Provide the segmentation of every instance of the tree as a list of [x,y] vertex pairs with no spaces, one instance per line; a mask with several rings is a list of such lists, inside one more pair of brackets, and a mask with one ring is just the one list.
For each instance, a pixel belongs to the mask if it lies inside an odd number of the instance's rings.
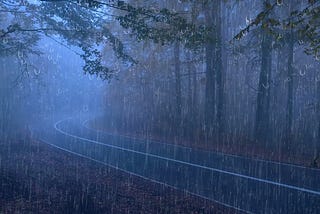
[[[37,55],[42,54],[37,50],[36,45],[40,38],[39,34],[37,29],[29,29],[33,27],[33,22],[32,22],[35,17],[31,12],[34,8],[34,6],[26,2],[24,5],[16,4],[17,5],[6,4],[3,1],[0,5],[0,12],[1,16],[0,21],[2,28],[0,28],[0,57],[4,57],[16,55],[19,59],[23,63],[25,67],[28,67],[27,61],[28,55]],[[25,12],[18,11],[20,7],[25,7]]]
[[217,93],[217,126],[219,135],[223,132],[224,128],[224,107],[225,109],[224,102],[225,102],[224,97],[224,77],[223,79],[224,72],[222,62],[222,18],[221,20],[222,15],[221,10],[222,1],[218,1],[215,6],[216,9],[215,14],[216,18],[215,19],[215,40],[217,44],[216,43],[215,60],[216,79]]
[[176,126],[178,131],[178,135],[181,135],[182,117],[182,103],[181,84],[181,80],[180,61],[180,46],[179,42],[176,42],[174,46],[174,62],[175,66],[174,70],[175,78],[175,90],[176,108],[176,114],[175,112],[176,118]]
[[[264,26],[269,24],[263,21],[262,24],[262,32],[261,55],[261,64],[258,87],[257,102],[256,112],[255,129],[255,139],[261,142],[266,142],[269,131],[269,123],[270,115],[269,117],[270,99],[271,73],[272,59],[272,39],[271,35],[267,31],[267,30]],[[268,1],[264,1],[265,7],[269,7],[270,3]]]
[[293,31],[291,30],[288,41],[288,59],[287,76],[288,82],[287,97],[286,126],[286,131],[285,136],[286,134],[285,144],[289,143],[292,139],[293,111],[294,99],[293,91],[294,73],[293,68],[294,48],[294,42],[295,44],[294,38]]
[[316,95],[317,97],[317,101],[316,105],[317,113],[317,122],[318,120],[317,128],[316,145],[314,158],[313,162],[315,167],[320,165],[319,159],[320,157],[320,82],[319,78],[320,80],[319,74],[316,81],[317,89]]
[[[101,63],[101,54],[98,47],[107,40],[111,42],[116,55],[124,60],[124,63],[135,64],[135,60],[125,53],[123,43],[104,26],[110,17],[107,11],[110,9],[121,11],[119,15],[113,16],[120,24],[124,29],[130,29],[133,36],[140,40],[151,40],[154,42],[162,44],[172,43],[176,41],[182,42],[185,44],[190,43],[194,44],[203,41],[204,35],[207,30],[203,26],[197,27],[194,24],[190,23],[179,14],[165,9],[158,10],[145,7],[134,6],[123,1],[102,2],[93,0],[83,0],[79,1],[71,0],[62,1],[50,0],[43,0],[40,6],[29,4],[34,17],[32,21],[36,21],[33,25],[42,27],[22,26],[16,23],[9,26],[7,30],[2,30],[1,38],[7,37],[7,35],[20,32],[42,32],[49,36],[58,35],[64,39],[70,45],[76,46],[82,49],[81,55],[85,63],[83,68],[86,73],[94,74],[99,76],[104,79],[110,79],[114,71]],[[16,5],[14,10],[18,10],[22,5]],[[6,8],[8,13],[12,13],[11,9]],[[21,11],[13,11],[16,13],[21,13]]]

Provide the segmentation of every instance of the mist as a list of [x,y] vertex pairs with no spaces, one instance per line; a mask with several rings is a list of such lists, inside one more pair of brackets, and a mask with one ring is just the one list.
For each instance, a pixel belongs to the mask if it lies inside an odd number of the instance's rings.
[[97,115],[102,114],[102,110],[103,96],[106,83],[94,76],[85,75],[82,69],[83,60],[71,49],[65,47],[49,38],[44,37],[39,42],[39,51],[43,53],[41,56],[33,56],[27,59],[24,58],[23,54],[18,52],[16,56],[1,58],[1,109],[2,115],[1,122],[3,134],[14,134],[17,130],[35,127],[41,127],[46,120],[53,120],[59,118],[83,115]]
[[48,0],[42,1],[32,0],[20,1],[4,0],[0,4],[0,213],[219,213],[318,213],[320,209],[320,94],[320,17],[320,1],[276,0],[252,1],[169,1],[136,1]]

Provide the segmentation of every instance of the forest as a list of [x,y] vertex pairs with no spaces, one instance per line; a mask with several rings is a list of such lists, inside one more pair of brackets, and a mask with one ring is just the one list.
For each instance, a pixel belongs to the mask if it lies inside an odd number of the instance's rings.
[[[302,189],[303,194],[315,194],[314,200],[319,201],[320,185],[311,183],[319,175],[320,162],[320,0],[149,0],[1,0],[0,5],[0,134],[2,153],[0,157],[0,184],[5,182],[1,161],[9,158],[7,144],[18,140],[37,142],[45,139],[54,145],[101,162],[103,148],[98,153],[86,144],[83,151],[60,139],[46,128],[55,123],[54,128],[64,134],[93,143],[105,139],[97,133],[103,132],[140,141],[146,143],[143,173],[139,171],[140,161],[133,156],[125,155],[133,161],[120,167],[121,153],[114,164],[111,159],[106,165],[122,169],[207,199],[220,202],[252,213],[315,213],[319,205],[304,202],[296,208],[278,206],[263,209],[240,202],[242,197],[221,196],[219,185],[214,190],[215,194],[189,184],[179,184],[155,174],[146,166],[150,158],[161,157],[155,164],[160,170],[163,158],[167,161],[177,160],[193,168],[195,164],[210,168],[213,178],[215,171],[241,174],[241,179],[261,179],[268,185],[279,181],[279,188]],[[296,181],[281,181],[280,177],[291,176],[285,169],[275,172],[264,169],[272,177],[263,177],[264,168],[259,161],[300,167],[313,172],[301,172],[304,178]],[[246,163],[237,170],[233,159],[231,170],[223,163],[212,166],[205,152],[256,160],[255,165],[249,164],[248,172],[243,172]],[[76,128],[75,121],[64,122],[59,120],[69,118],[81,118],[82,123],[92,130],[100,130],[95,134]],[[112,149],[120,147],[134,152],[141,151],[132,144],[125,146],[127,141],[123,139],[120,144],[112,144]],[[214,182],[201,180],[205,171],[194,176],[197,184]],[[152,146],[154,141],[166,146],[167,153],[162,155],[162,149]],[[71,207],[67,213],[83,213],[80,208]],[[169,213],[163,210],[150,210],[145,213]],[[180,148],[190,149],[187,153],[179,154]],[[5,200],[5,194],[0,194],[0,206]],[[0,207],[0,212],[9,213],[8,209]],[[117,208],[119,213],[131,210]],[[169,156],[171,145],[175,155]],[[165,168],[163,174],[174,173]],[[205,209],[199,213],[214,213]],[[188,168],[183,176],[189,176]],[[305,201],[310,196],[301,196]],[[288,199],[292,204],[297,199]],[[231,212],[229,208],[221,213]],[[109,210],[100,213],[114,213]],[[110,157],[116,153],[111,150]],[[171,213],[180,213],[176,209]],[[281,197],[286,197],[287,191]]]

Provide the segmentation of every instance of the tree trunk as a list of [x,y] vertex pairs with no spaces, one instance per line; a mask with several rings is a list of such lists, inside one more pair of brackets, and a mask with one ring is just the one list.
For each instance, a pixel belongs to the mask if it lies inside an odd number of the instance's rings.
[[199,111],[197,110],[198,108],[198,90],[197,75],[197,71],[195,66],[194,65],[190,65],[192,66],[192,83],[193,87],[192,102],[192,117],[193,125],[194,137],[193,141],[196,138],[199,130],[198,128],[199,126]]
[[176,129],[178,130],[178,134],[180,135],[182,118],[182,107],[181,88],[181,83],[180,58],[180,46],[179,42],[176,42],[174,46],[174,59],[175,67],[174,71],[175,77],[175,87],[176,105]]
[[192,63],[189,61],[191,61],[190,52],[187,52],[186,55],[186,59],[188,63],[187,66],[188,84],[187,95],[188,93],[188,104],[187,108],[188,110],[188,114],[186,120],[188,124],[187,127],[187,132],[189,139],[193,139],[194,123],[193,107],[192,90]]
[[260,142],[267,142],[269,134],[269,124],[270,114],[269,110],[270,106],[270,87],[272,56],[272,46],[271,48],[272,42],[271,37],[267,32],[263,32],[262,38],[261,51],[261,69],[260,73],[258,86],[257,105],[256,111],[255,132],[255,139]]
[[215,117],[215,80],[214,82],[215,76],[213,66],[213,59],[214,45],[212,44],[207,44],[206,49],[206,78],[205,99],[205,124],[206,134],[210,136],[212,136],[214,127]]
[[293,100],[293,68],[294,46],[293,33],[291,32],[288,45],[289,45],[288,54],[288,65],[287,72],[288,84],[287,99],[286,118],[286,131],[285,136],[286,134],[285,144],[287,144],[292,141],[292,136],[293,110],[294,101]]
[[[205,47],[206,70],[206,77],[205,100],[205,133],[207,137],[209,137],[213,135],[214,126],[215,120],[215,77],[214,60],[216,45],[215,39],[216,35],[213,31],[210,33],[210,37],[211,41],[208,42]],[[212,3],[207,3],[205,12],[206,14],[206,22],[208,27],[214,27],[213,16],[214,11],[213,8]]]
[[221,19],[221,1],[217,1],[215,5],[215,14],[216,16],[214,20],[215,20],[215,39],[216,45],[215,56],[215,62],[214,64],[216,72],[216,77],[217,97],[217,124],[218,132],[220,135],[223,131],[224,125],[224,80],[223,76],[222,55],[222,29],[221,24],[222,26]]
[[320,81],[318,78],[317,83],[317,104],[316,102],[317,108],[317,123],[318,121],[317,128],[317,132],[315,150],[314,161],[314,165],[320,167]]

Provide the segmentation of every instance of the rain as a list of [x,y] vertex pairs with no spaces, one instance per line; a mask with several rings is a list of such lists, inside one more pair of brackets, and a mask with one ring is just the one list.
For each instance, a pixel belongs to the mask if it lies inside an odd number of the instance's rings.
[[320,0],[248,0],[244,1],[230,0],[157,0],[0,0],[0,213],[208,213],[316,214],[320,212]]

